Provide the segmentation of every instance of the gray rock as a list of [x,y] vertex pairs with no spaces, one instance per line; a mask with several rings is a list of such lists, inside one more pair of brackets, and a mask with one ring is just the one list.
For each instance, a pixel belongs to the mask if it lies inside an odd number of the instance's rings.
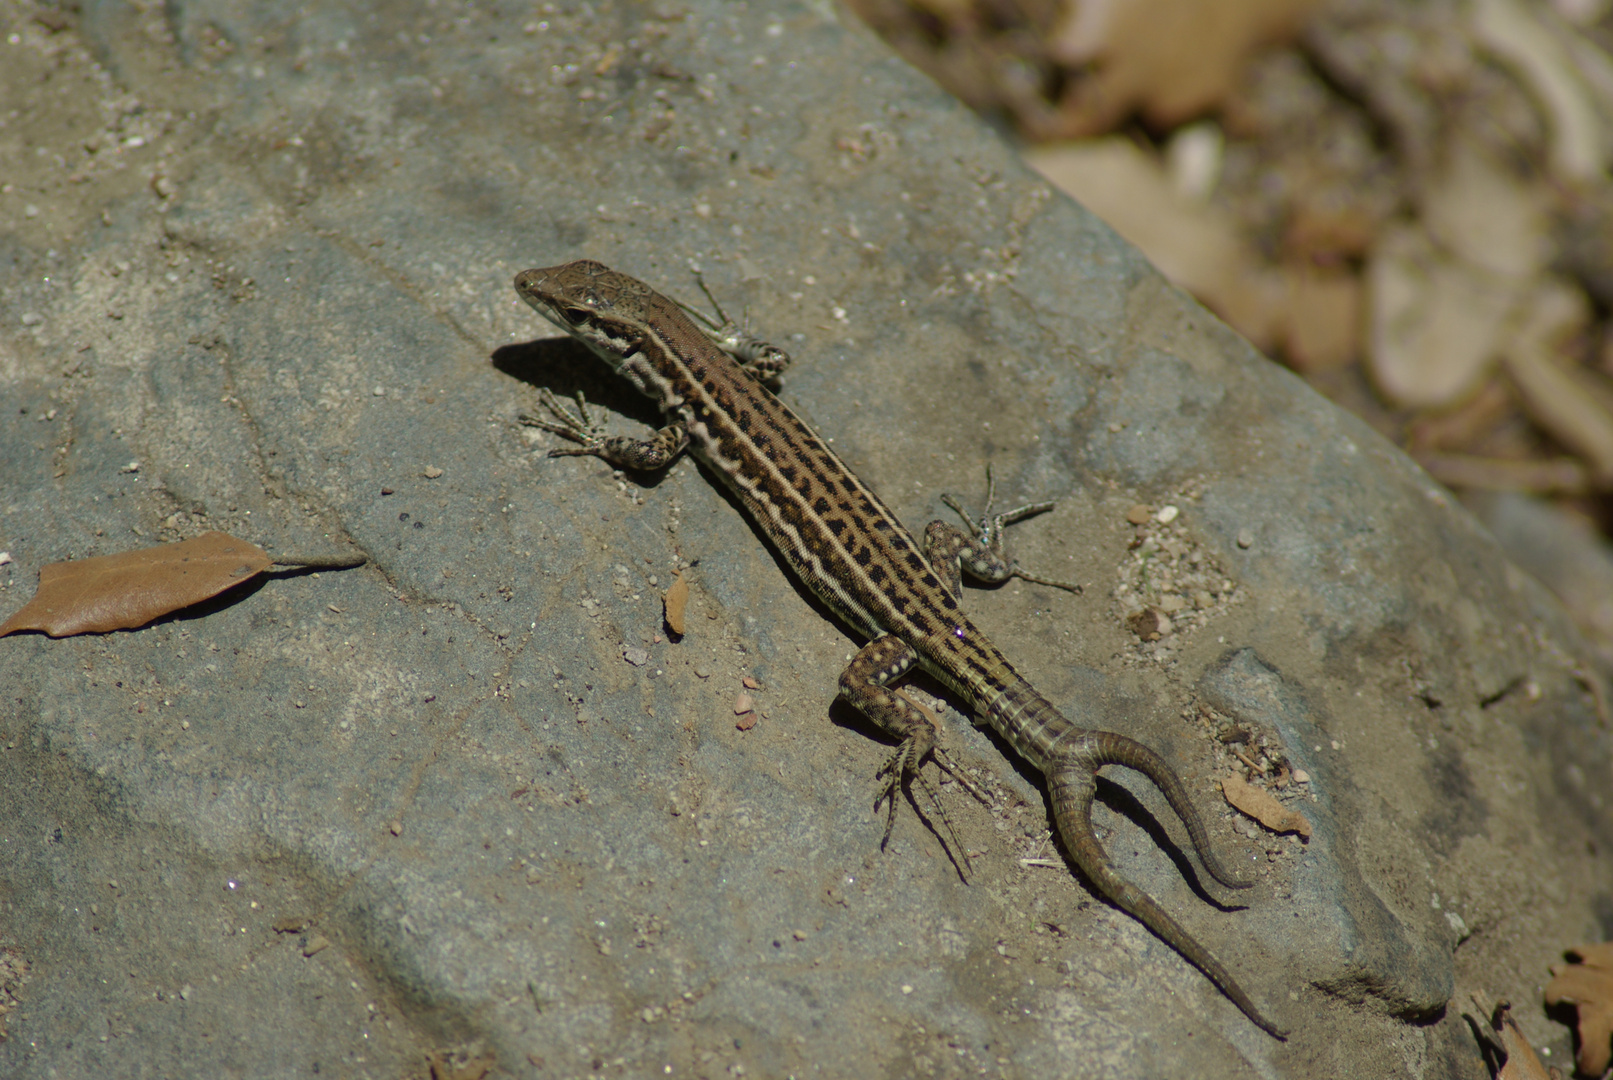
[[[76,29],[25,28],[12,75],[75,40],[99,59],[115,167],[39,198],[41,217],[0,227],[0,306],[1,361],[0,610],[20,607],[43,564],[222,528],[280,553],[366,552],[360,571],[276,575],[135,633],[0,642],[0,948],[7,952],[0,1076],[422,1076],[427,1059],[494,1059],[498,1075],[1484,1076],[1463,1011],[1471,993],[1512,998],[1529,1037],[1566,1054],[1569,1036],[1536,1006],[1549,962],[1607,928],[1608,740],[1583,681],[1591,657],[1552,601],[1404,456],[1272,365],[1163,281],[1113,233],[1035,179],[978,123],[828,6],[701,3],[682,8],[607,3],[512,13],[465,5],[87,4]],[[552,438],[517,426],[541,387],[586,394],[623,431],[657,420],[652,407],[533,317],[509,288],[517,270],[592,256],[690,298],[697,264],[720,297],[798,355],[783,390],[913,528],[944,512],[940,492],[978,493],[990,461],[1006,498],[1060,500],[1014,535],[1024,565],[1086,585],[1084,598],[1021,584],[968,597],[983,628],[1071,715],[1143,738],[1181,767],[1220,844],[1260,876],[1251,894],[1223,895],[1198,872],[1157,793],[1123,772],[1104,785],[1098,820],[1115,861],[1221,958],[1293,1036],[1264,1036],[1177,954],[1088,891],[1051,844],[1040,780],[953,713],[946,742],[998,797],[990,809],[945,784],[904,812],[883,854],[874,775],[890,751],[832,697],[853,640],[792,583],[734,506],[688,461],[661,477],[614,478],[597,460],[543,458]],[[1263,832],[1224,808],[1215,781],[1243,765],[1234,754],[1305,771],[1281,796],[1312,822],[1310,841]],[[690,562],[689,633],[666,640],[659,593]],[[949,825],[978,856],[965,886],[940,840]],[[1153,603],[1170,634],[1142,643],[1126,618]],[[749,675],[758,723],[740,731],[732,708]],[[1180,510],[1170,524],[1127,522],[1137,503]]]

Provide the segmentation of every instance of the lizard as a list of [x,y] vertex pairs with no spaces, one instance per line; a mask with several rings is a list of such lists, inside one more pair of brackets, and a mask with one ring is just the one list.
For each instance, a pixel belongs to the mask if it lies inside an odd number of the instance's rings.
[[929,524],[922,547],[871,489],[857,478],[817,433],[764,385],[780,372],[788,354],[747,337],[731,357],[716,333],[700,330],[677,303],[638,280],[590,259],[519,273],[513,283],[518,296],[658,403],[668,423],[650,437],[608,436],[590,415],[580,393],[575,413],[545,391],[542,399],[558,423],[524,415],[521,422],[557,433],[576,445],[552,448],[549,457],[594,455],[617,467],[654,471],[668,467],[686,448],[729,488],[798,578],[866,641],[839,677],[838,696],[898,741],[886,769],[898,785],[938,751],[934,716],[892,684],[917,665],[966,702],[1046,778],[1054,822],[1072,859],[1100,893],[1139,921],[1209,978],[1255,1025],[1280,1040],[1288,1034],[1266,1018],[1224,966],[1148,894],[1117,872],[1094,832],[1090,814],[1099,768],[1115,764],[1141,772],[1159,789],[1182,822],[1204,868],[1222,885],[1238,890],[1254,883],[1235,876],[1218,858],[1182,780],[1161,755],[1127,735],[1078,727],[1032,687],[962,611],[962,575],[993,584],[1024,574],[1004,555],[1003,526],[1045,505],[991,517],[989,511],[965,530],[939,520]]

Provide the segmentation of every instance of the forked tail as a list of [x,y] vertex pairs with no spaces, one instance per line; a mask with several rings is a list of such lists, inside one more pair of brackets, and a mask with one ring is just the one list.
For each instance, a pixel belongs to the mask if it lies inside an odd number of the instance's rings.
[[1204,825],[1178,776],[1160,756],[1139,742],[1108,731],[1071,731],[1062,739],[1047,766],[1054,818],[1070,854],[1100,892],[1147,927],[1208,977],[1261,1029],[1281,1040],[1288,1034],[1266,1019],[1228,971],[1151,897],[1117,873],[1093,831],[1091,813],[1097,770],[1108,764],[1122,765],[1145,774],[1160,790],[1183,823],[1203,866],[1219,883],[1231,888],[1247,888],[1255,883],[1236,878],[1219,859],[1210,845]]

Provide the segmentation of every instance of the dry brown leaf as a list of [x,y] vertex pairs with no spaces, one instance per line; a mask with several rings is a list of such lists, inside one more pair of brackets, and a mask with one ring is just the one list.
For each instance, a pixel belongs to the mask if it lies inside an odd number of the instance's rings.
[[111,555],[51,564],[41,568],[37,594],[0,627],[0,636],[24,630],[41,630],[53,637],[139,627],[159,617],[210,598],[268,568],[276,561],[256,546],[215,530],[189,540]]
[[1070,5],[1066,22],[1054,31],[1049,53],[1068,68],[1089,69],[1092,74],[1075,79],[1060,106],[1059,135],[1070,137],[1096,134],[1111,129],[1115,123],[1137,109],[1156,128],[1170,128],[1209,110],[1228,96],[1255,50],[1296,33],[1313,0],[1085,0]]
[[[1545,113],[1551,134],[1549,156],[1552,172],[1565,181],[1584,182],[1597,180],[1609,156],[1604,124],[1595,107],[1593,94],[1571,48],[1530,10],[1513,0],[1476,0],[1472,7],[1473,29],[1478,43],[1514,70]],[[1549,13],[1542,8],[1539,18],[1551,19]]]
[[1362,288],[1360,280],[1354,273],[1343,269],[1327,270],[1300,265],[1284,268],[1289,298],[1285,313],[1284,354],[1296,370],[1309,373],[1333,370],[1348,365],[1357,356],[1362,320]]
[[664,599],[665,623],[670,630],[681,637],[685,632],[684,615],[689,595],[689,589],[681,570],[675,572],[675,579],[666,592]]
[[1453,489],[1485,491],[1510,491],[1536,494],[1587,495],[1592,488],[1588,471],[1579,460],[1566,457],[1521,460],[1494,458],[1438,451],[1417,451],[1413,455],[1418,464],[1436,480]]
[[1370,317],[1369,365],[1375,384],[1391,402],[1402,407],[1435,408],[1453,404],[1478,384],[1496,353],[1507,320],[1526,295],[1527,283],[1486,271],[1442,254],[1419,228],[1402,226],[1385,230],[1368,269],[1367,282]]
[[1423,412],[1413,420],[1406,432],[1406,446],[1413,455],[1426,451],[1445,451],[1466,452],[1479,445],[1483,439],[1514,416],[1517,408],[1515,396],[1504,379],[1497,377],[1487,381],[1473,393],[1448,410]]
[[1366,256],[1375,244],[1379,224],[1375,216],[1361,205],[1330,205],[1304,201],[1295,206],[1283,236],[1283,248],[1289,259],[1334,262]]
[[1267,791],[1249,784],[1240,775],[1232,774],[1222,780],[1221,785],[1226,800],[1236,809],[1259,822],[1269,830],[1279,833],[1293,832],[1308,840],[1312,833],[1312,825],[1302,814],[1284,805]]
[[1437,246],[1463,262],[1509,278],[1528,279],[1544,270],[1552,254],[1552,196],[1546,185],[1523,179],[1472,138],[1456,137],[1446,149],[1439,168],[1421,193],[1422,223]]
[[492,1069],[496,1062],[496,1055],[491,1051],[480,1057],[471,1057],[467,1054],[436,1051],[429,1057],[429,1067],[432,1080],[482,1080]]
[[1556,279],[1546,279],[1530,298],[1525,317],[1505,347],[1505,368],[1518,390],[1526,413],[1547,433],[1588,462],[1594,478],[1604,485],[1613,482],[1613,414],[1604,402],[1609,395],[1593,373],[1573,367],[1560,358],[1561,342],[1582,331],[1591,318],[1588,301],[1577,287]]
[[1557,964],[1550,967],[1554,978],[1545,988],[1544,999],[1548,1007],[1569,1002],[1577,1007],[1580,1045],[1576,1061],[1579,1072],[1599,1077],[1613,1060],[1613,942],[1576,947],[1566,951],[1568,955],[1579,959],[1581,963]]
[[1476,993],[1469,996],[1486,1021],[1483,1025],[1464,1013],[1475,1028],[1482,1045],[1493,1053],[1498,1051],[1501,1060],[1494,1073],[1495,1080],[1561,1080],[1561,1070],[1546,1067],[1537,1055],[1528,1039],[1510,1015],[1511,1004],[1504,999],[1495,1003],[1493,1008],[1486,1006],[1484,998]]

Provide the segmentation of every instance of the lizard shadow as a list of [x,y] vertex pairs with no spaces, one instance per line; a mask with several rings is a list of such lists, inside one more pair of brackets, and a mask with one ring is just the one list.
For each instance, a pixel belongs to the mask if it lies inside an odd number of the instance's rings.
[[[1204,878],[1208,875],[1188,853],[1172,839],[1161,820],[1154,814],[1126,787],[1101,775],[1096,778],[1097,786],[1096,801],[1101,802],[1115,813],[1126,818],[1144,830],[1156,846],[1170,858],[1187,885],[1201,900],[1223,912],[1245,910],[1249,905],[1221,900],[1204,885]],[[1062,839],[1055,832],[1058,848],[1068,865],[1085,880],[1084,876],[1065,850]],[[1115,843],[1112,835],[1108,844]]]

